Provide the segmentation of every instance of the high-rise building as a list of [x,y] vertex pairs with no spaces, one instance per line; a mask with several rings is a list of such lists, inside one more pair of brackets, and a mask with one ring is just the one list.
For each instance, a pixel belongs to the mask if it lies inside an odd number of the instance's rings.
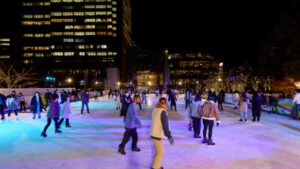
[[218,72],[219,64],[218,60],[205,52],[201,52],[193,50],[169,50],[168,55],[168,60],[170,71],[170,83],[172,86],[183,87],[199,87],[203,81],[207,80],[208,79],[210,75],[212,75],[216,72]]
[[22,6],[23,10],[22,21],[22,59],[24,64],[31,64],[35,67],[37,67],[45,73],[55,76],[58,81],[58,85],[67,85],[66,78],[74,78],[73,82],[78,85],[83,82],[95,85],[89,87],[96,87],[104,81],[107,67],[114,67],[121,68],[122,59],[125,61],[126,51],[127,47],[131,45],[131,7],[130,0],[37,0],[23,0]]
[[11,46],[11,39],[5,36],[4,38],[4,36],[0,36],[0,62],[5,62],[11,58],[12,51]]

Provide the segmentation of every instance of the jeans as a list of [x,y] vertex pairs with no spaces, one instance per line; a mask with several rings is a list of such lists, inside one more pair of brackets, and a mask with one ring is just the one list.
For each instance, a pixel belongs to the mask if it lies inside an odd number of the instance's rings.
[[130,137],[132,137],[132,149],[137,148],[138,137],[137,130],[136,128],[131,128],[133,129],[127,128],[125,128],[125,131],[124,136],[120,145],[119,146],[120,148],[124,148],[127,142],[129,141]]
[[89,113],[89,108],[88,103],[82,102],[81,113],[82,114],[84,110],[84,105],[86,105],[87,112]]
[[[51,124],[52,119],[50,118],[48,118],[47,121],[47,123],[43,131],[44,134],[45,132],[45,135],[48,128]],[[58,129],[58,117],[57,117],[53,119],[55,123],[55,131],[59,130]]]
[[8,110],[8,117],[10,117],[11,112],[14,111],[15,115],[18,116],[18,111],[16,110]]
[[141,103],[142,104],[143,104],[145,100],[145,104],[147,104],[147,102],[146,98],[143,97]]
[[37,117],[36,116],[36,113],[38,113],[38,118],[42,117],[41,116],[40,113],[40,104],[38,102],[37,107],[35,111],[33,111],[33,118]]
[[200,134],[201,124],[201,119],[196,117],[192,117],[193,121],[193,125],[194,133],[195,135],[199,135]]
[[298,121],[299,117],[300,104],[296,104],[295,107],[295,119],[297,119]]
[[185,105],[185,109],[187,109],[187,108],[190,104],[190,100],[186,100]]
[[206,136],[207,130],[207,128],[209,128],[209,132],[208,137],[210,139],[212,138],[213,127],[214,125],[214,120],[209,120],[203,119],[203,123],[204,127],[203,132],[203,137],[206,138],[207,138]]
[[245,119],[246,121],[247,117],[247,112],[240,112],[240,119],[244,120]]

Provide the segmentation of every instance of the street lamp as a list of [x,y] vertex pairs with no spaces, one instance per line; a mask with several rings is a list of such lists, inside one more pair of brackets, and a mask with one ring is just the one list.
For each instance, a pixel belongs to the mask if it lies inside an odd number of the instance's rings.
[[149,80],[148,85],[152,85],[152,84]]
[[66,80],[69,84],[70,82],[71,84],[72,80],[71,78],[67,78]]

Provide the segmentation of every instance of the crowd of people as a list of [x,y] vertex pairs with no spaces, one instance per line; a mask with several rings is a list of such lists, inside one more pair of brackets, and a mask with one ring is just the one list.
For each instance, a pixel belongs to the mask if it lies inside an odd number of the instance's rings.
[[[39,92],[35,92],[29,104],[30,109],[33,114],[33,119],[40,119],[42,110],[47,111],[47,122],[41,134],[42,137],[47,137],[46,131],[54,120],[55,128],[55,133],[62,133],[61,126],[65,120],[65,128],[70,128],[71,100],[78,101],[80,92],[80,99],[82,103],[81,114],[84,114],[84,106],[89,114],[89,101],[90,97],[94,98],[97,103],[98,97],[107,95],[109,99],[113,99],[116,103],[116,110],[120,110],[120,116],[124,116],[124,125],[125,129],[121,143],[119,144],[118,151],[120,154],[125,155],[125,146],[132,137],[131,151],[140,152],[141,150],[138,146],[138,128],[142,126],[141,122],[138,117],[138,108],[142,111],[142,104],[147,104],[147,92],[140,90],[106,90],[89,92],[85,90],[78,92],[77,90],[67,91],[63,90],[61,91],[55,90],[52,94],[48,89],[44,96],[44,102]],[[163,155],[163,148],[162,139],[168,139],[171,144],[175,144],[169,127],[168,116],[168,107],[167,103],[169,102],[171,111],[177,111],[177,107],[176,103],[180,93],[184,93],[184,108],[186,109],[189,121],[188,129],[191,131],[193,129],[195,139],[201,139],[201,127],[203,123],[202,137],[203,135],[202,144],[215,145],[212,139],[214,124],[218,127],[221,122],[221,116],[220,114],[223,110],[223,104],[225,100],[225,92],[222,90],[217,94],[211,91],[204,92],[200,90],[185,90],[185,93],[181,90],[173,89],[166,90],[156,89],[155,94],[159,101],[152,112],[152,120],[150,132],[151,139],[154,143],[155,151],[152,166],[152,168],[161,168],[161,162]],[[276,105],[276,100],[272,94],[266,94],[255,92],[250,99],[249,92],[240,93],[236,91],[233,96],[233,100],[235,104],[234,108],[240,113],[240,117],[239,121],[243,122],[247,122],[248,118],[248,108],[251,104],[252,110],[252,121],[260,121],[261,115],[262,107],[267,105],[271,107],[271,113]],[[26,111],[25,99],[22,93],[17,94],[14,90],[10,95],[6,96],[0,94],[0,108],[3,121],[5,119],[4,110],[6,107],[9,120],[11,113],[15,113],[16,118],[18,119],[18,111]],[[293,103],[295,103],[295,118],[298,119],[298,112],[300,108],[300,91],[298,90],[294,98]]]

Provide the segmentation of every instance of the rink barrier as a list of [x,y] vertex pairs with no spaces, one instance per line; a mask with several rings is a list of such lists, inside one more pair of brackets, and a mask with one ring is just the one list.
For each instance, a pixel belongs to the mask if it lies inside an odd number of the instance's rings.
[[[295,104],[293,104],[293,99],[289,98],[277,98],[275,97],[276,100],[275,113],[282,115],[284,115],[294,117],[295,115]],[[230,104],[235,104],[234,98],[234,94],[228,93],[225,94],[224,102]],[[269,112],[271,111],[271,108],[269,107],[264,107],[263,106],[262,111]],[[249,108],[251,108],[251,101],[253,96],[250,94],[246,95],[248,96],[250,103]],[[300,110],[298,114],[300,118]]]

